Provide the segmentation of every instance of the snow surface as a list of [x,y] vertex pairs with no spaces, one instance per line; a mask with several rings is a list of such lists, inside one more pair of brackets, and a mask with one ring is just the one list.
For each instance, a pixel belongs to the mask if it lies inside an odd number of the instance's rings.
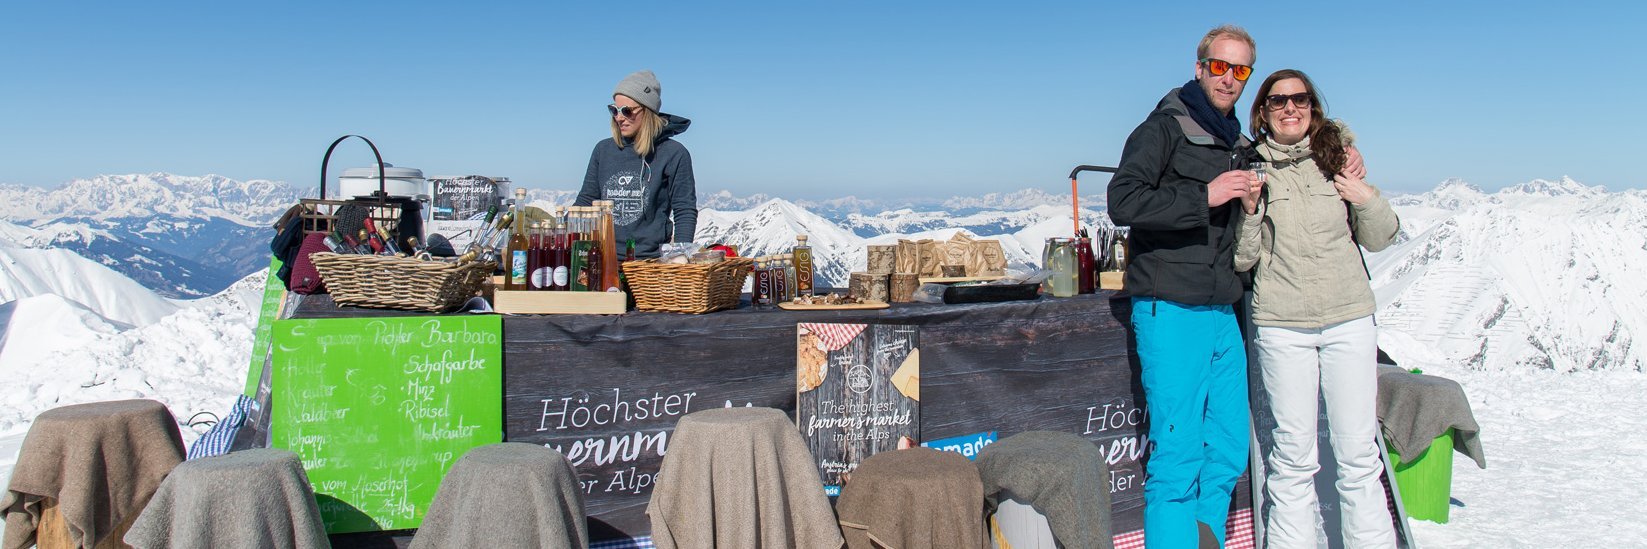
[[[1455,459],[1451,523],[1412,522],[1421,547],[1615,547],[1647,537],[1647,488],[1632,473],[1647,469],[1647,351],[1633,344],[1647,329],[1647,295],[1639,274],[1647,271],[1647,192],[1612,193],[1567,180],[1535,181],[1488,195],[1462,181],[1447,181],[1429,193],[1392,199],[1404,225],[1396,246],[1368,258],[1380,307],[1381,345],[1403,365],[1460,381],[1476,413],[1489,468],[1479,471],[1468,459]],[[243,387],[264,275],[257,272],[212,298],[165,300],[118,273],[65,250],[42,248],[42,230],[0,222],[0,433],[0,484],[7,480],[29,424],[40,411],[67,404],[126,398],[152,398],[165,403],[182,422],[197,412],[224,413]],[[829,280],[863,266],[863,245],[907,238],[947,239],[958,232],[1000,239],[1013,262],[1033,262],[1045,237],[1068,235],[1068,210],[1029,193],[999,195],[1024,207],[954,199],[975,212],[953,216],[908,210],[845,217],[844,227],[781,198],[754,200],[716,195],[721,204],[745,203],[742,210],[703,210],[699,238],[739,244],[752,253],[774,253],[788,246],[796,233],[808,234]],[[71,210],[94,198],[93,185],[81,185],[58,197],[32,198],[1,187],[19,202]],[[214,180],[191,181],[222,196],[269,194],[262,186]],[[231,211],[244,218],[260,210],[229,200],[192,200],[198,211]],[[139,186],[163,195],[181,186],[151,179]],[[1082,209],[1083,225],[1108,224],[1101,210]],[[565,193],[542,193],[533,202],[557,202]],[[185,441],[199,437],[195,429],[184,427]],[[1101,200],[1086,199],[1082,205],[1101,207]],[[158,198],[139,207],[161,207]]]

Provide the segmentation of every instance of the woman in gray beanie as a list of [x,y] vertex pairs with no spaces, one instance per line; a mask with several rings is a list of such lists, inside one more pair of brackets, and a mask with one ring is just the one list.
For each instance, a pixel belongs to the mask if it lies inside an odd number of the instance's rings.
[[611,139],[602,139],[595,145],[576,205],[585,206],[598,199],[613,200],[616,243],[622,246],[632,238],[638,258],[656,257],[662,244],[669,242],[691,242],[694,237],[697,215],[695,185],[690,155],[685,147],[671,138],[689,128],[690,120],[661,112],[661,86],[651,71],[643,70],[631,74],[618,83],[613,95],[613,102],[607,106],[612,133]]

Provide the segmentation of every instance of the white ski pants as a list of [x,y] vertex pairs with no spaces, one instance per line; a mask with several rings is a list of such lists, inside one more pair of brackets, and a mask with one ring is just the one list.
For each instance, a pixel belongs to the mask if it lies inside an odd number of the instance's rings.
[[1337,462],[1337,490],[1340,500],[1345,548],[1395,548],[1394,530],[1380,478],[1383,468],[1376,440],[1379,435],[1376,414],[1376,327],[1370,316],[1312,329],[1257,326],[1254,345],[1275,422],[1274,449],[1267,457],[1266,496],[1274,504],[1266,520],[1265,546],[1271,549],[1315,548],[1318,504],[1313,480],[1318,470],[1318,393],[1325,403],[1331,446]]

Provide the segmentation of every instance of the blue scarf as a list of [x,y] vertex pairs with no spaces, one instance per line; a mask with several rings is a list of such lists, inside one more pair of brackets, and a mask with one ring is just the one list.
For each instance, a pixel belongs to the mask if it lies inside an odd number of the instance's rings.
[[1232,108],[1230,113],[1221,113],[1211,105],[1209,99],[1197,80],[1192,79],[1180,89],[1179,97],[1188,109],[1190,117],[1200,126],[1232,148],[1236,146],[1241,136],[1241,128]]

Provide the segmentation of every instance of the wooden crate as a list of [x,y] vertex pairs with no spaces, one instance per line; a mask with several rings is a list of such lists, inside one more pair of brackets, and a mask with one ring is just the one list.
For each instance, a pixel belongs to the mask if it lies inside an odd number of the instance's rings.
[[500,313],[513,314],[623,314],[627,312],[628,294],[621,292],[524,291],[495,290],[493,298],[493,308]]

